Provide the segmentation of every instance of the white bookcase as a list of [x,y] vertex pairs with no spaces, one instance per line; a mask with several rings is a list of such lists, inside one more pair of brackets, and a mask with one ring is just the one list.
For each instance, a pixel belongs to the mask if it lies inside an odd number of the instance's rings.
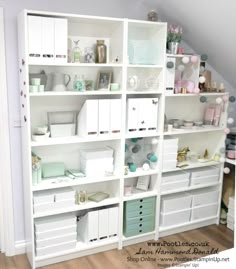
[[[184,168],[176,168],[163,171],[162,167],[163,151],[163,140],[168,136],[177,137],[179,142],[179,148],[188,146],[199,155],[206,147],[212,157],[224,146],[225,135],[224,131],[227,113],[222,113],[220,126],[197,129],[191,129],[164,131],[164,114],[169,118],[184,118],[185,114],[189,120],[196,120],[203,117],[205,105],[199,102],[199,94],[166,95],[165,84],[166,58],[166,35],[167,27],[166,23],[139,21],[124,19],[109,18],[24,10],[18,17],[20,91],[22,127],[22,149],[25,207],[25,227],[27,247],[27,255],[32,268],[38,267],[115,248],[120,249],[124,246],[153,239],[157,240],[162,236],[219,222],[219,214],[222,184],[223,164],[219,162],[213,161],[202,163],[196,161],[188,162],[188,166]],[[47,125],[47,112],[64,111],[80,111],[86,100],[100,100],[121,99],[121,128],[120,132],[100,135],[77,135],[63,138],[50,138],[40,141],[32,141],[32,126]],[[109,208],[111,212],[113,207],[118,207],[118,215],[113,215],[114,219],[118,219],[118,231],[116,236],[96,240],[92,242],[83,242],[80,238],[72,249],[63,251],[60,244],[51,254],[46,254],[37,255],[35,241],[40,235],[36,234],[35,223],[43,222],[49,218],[71,214],[75,216],[90,212],[98,212],[89,214],[84,220],[85,226],[93,214],[102,216],[104,208]],[[84,178],[77,180],[68,180],[56,179],[46,180],[36,185],[32,185],[32,170],[31,151],[41,157],[43,162],[63,162],[66,167],[79,169],[80,157],[79,152],[82,150],[105,147],[111,147],[114,151],[114,173],[108,176]],[[218,190],[217,213],[212,217],[192,220],[187,223],[175,224],[165,227],[160,226],[161,216],[161,204],[164,198],[178,193],[187,192],[192,195],[195,190]],[[33,195],[46,191],[52,193],[67,187],[71,187],[75,190],[86,190],[90,192],[102,191],[110,193],[110,197],[98,203],[90,201],[84,204],[76,204],[70,207],[60,208],[34,213],[33,202]],[[128,237],[123,236],[123,225],[124,203],[155,196],[155,227],[152,231]],[[87,39],[91,40],[104,39],[107,45],[107,63],[103,64],[89,63],[69,63],[66,46],[67,38],[76,36],[83,40]],[[220,167],[220,176],[217,182],[192,185],[179,189],[161,191],[162,176],[172,172],[182,171],[191,173],[192,169],[196,169],[209,166]],[[53,92],[49,87],[48,91],[29,93],[29,73],[38,74],[42,69],[48,74],[55,72],[70,74],[72,79],[68,86],[68,90],[63,92]],[[120,91],[89,91],[79,92],[73,91],[73,77],[77,74],[82,74],[88,79],[96,81],[98,71],[113,71],[113,82],[120,84]],[[153,167],[147,171],[141,168],[143,159],[136,160],[139,164],[136,171],[124,174],[124,169],[126,154],[124,150],[127,146],[132,147],[132,138],[138,139],[139,143],[143,143],[146,153],[151,152],[158,156],[158,160]],[[150,185],[147,191],[136,191],[130,196],[124,196],[124,188],[126,184],[135,186],[139,176],[150,176]],[[138,112],[130,115],[134,118],[128,121],[129,109],[128,104],[135,98]],[[150,98],[158,104],[156,110],[149,104]],[[207,99],[214,101],[218,94],[210,94]],[[50,36],[50,44],[46,41],[46,48],[43,41]],[[108,212],[104,211],[105,216],[109,220]],[[105,113],[106,108],[101,108],[101,113]],[[34,40],[28,40],[28,33]],[[149,98],[145,106],[144,98]],[[105,225],[113,225],[111,220]],[[69,231],[73,234],[74,225]],[[62,30],[58,35],[58,26]],[[47,33],[47,27],[53,33]],[[73,241],[67,244],[73,246]],[[45,54],[50,56],[44,59]],[[118,56],[118,62],[114,61]],[[129,129],[128,123],[132,125]],[[144,129],[141,124],[145,125]]]

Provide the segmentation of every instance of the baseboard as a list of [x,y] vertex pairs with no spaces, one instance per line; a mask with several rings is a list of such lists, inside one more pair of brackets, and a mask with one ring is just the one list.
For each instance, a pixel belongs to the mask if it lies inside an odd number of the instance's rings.
[[19,240],[21,241],[16,241],[15,244],[15,255],[25,254],[26,252],[26,244],[25,240]]

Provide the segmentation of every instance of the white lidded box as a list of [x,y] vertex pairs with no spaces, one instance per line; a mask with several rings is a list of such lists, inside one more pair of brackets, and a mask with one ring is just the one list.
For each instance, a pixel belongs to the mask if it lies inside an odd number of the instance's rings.
[[164,141],[163,142],[163,147],[164,149],[170,147],[177,147],[175,146],[179,147],[178,146],[179,139],[174,137],[165,137]]
[[169,152],[163,154],[163,160],[166,161],[176,161],[177,159],[177,151],[173,153]]
[[109,147],[101,147],[103,148],[99,148],[85,149],[80,151],[80,156],[85,159],[87,160],[92,159],[104,158],[108,158],[113,157],[113,149]]
[[35,236],[36,240],[42,240],[47,239],[53,237],[57,237],[63,235],[71,234],[77,231],[77,226],[75,225],[71,225],[73,226],[67,226],[60,228],[56,228],[48,230],[41,232],[37,231],[36,233],[35,231]]
[[76,225],[76,217],[72,214],[71,214],[67,213],[69,214],[64,214],[57,216],[50,216],[39,219],[36,219],[34,224],[36,233],[37,232],[43,232],[49,230],[62,228],[68,226]]
[[162,176],[162,182],[165,183],[175,182],[181,180],[187,180],[185,179],[189,180],[190,176],[190,173],[189,172],[177,171],[178,172],[173,172],[167,173]]
[[187,193],[180,193],[176,194],[168,195],[162,198],[161,203],[161,212],[164,213],[186,209],[188,209],[191,207],[192,199],[192,195],[190,195]]
[[165,172],[166,171],[174,169],[176,169],[177,161],[177,160],[168,161],[164,160],[163,159],[162,168]]
[[34,213],[41,213],[47,211],[51,211],[60,209],[65,208],[69,208],[74,206],[75,204],[75,198],[71,199],[62,200],[52,203],[46,203],[34,204]]
[[54,237],[50,237],[46,239],[42,239],[40,240],[36,239],[35,246],[36,244],[36,248],[40,248],[47,247],[53,245],[61,244],[67,242],[69,242],[77,240],[77,234],[75,229],[74,233],[68,234],[62,234],[58,236]]
[[203,206],[196,207],[192,209],[192,220],[205,219],[203,218],[215,217],[213,216],[217,217],[218,203],[214,204]]
[[54,191],[55,195],[55,201],[58,202],[64,200],[74,200],[75,198],[75,190],[73,190],[73,189],[69,187],[67,188],[58,189]]
[[186,188],[189,186],[189,179],[183,179],[185,180],[171,181],[163,183],[162,183],[161,187],[161,191],[164,192],[174,190],[172,191]]
[[217,203],[219,198],[219,190],[209,191],[210,190],[200,189],[202,190],[198,190],[190,193],[193,195],[192,205],[193,207],[210,204]]
[[42,191],[34,193],[33,198],[33,202],[35,206],[35,204],[46,203],[53,203],[55,199],[55,195],[54,195],[53,191],[49,190],[45,190],[47,191]]
[[185,210],[176,211],[169,213],[161,213],[161,227],[165,227],[172,226],[179,224],[186,223],[190,222],[191,214],[191,209],[183,209]]
[[36,249],[36,256],[42,256],[52,254],[59,252],[70,250],[75,248],[76,246],[77,241],[75,240],[73,241],[60,244],[52,245],[47,247],[37,248]]
[[191,175],[192,180],[193,178],[204,177],[216,175],[219,175],[220,171],[219,167],[205,167],[201,168],[197,168],[193,169],[192,168]]

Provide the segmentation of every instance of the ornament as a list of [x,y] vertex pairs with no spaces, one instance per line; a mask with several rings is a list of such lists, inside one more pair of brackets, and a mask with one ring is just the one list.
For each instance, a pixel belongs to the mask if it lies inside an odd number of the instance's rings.
[[233,124],[234,123],[234,119],[232,118],[228,118],[227,121],[228,124]]
[[230,133],[230,129],[229,128],[225,128],[224,131],[225,134],[229,134]]
[[174,63],[172,61],[168,61],[170,62],[167,62],[166,66],[168,69],[172,69],[174,67]]
[[194,88],[193,91],[193,93],[198,94],[200,91],[200,89],[198,88]]
[[200,76],[199,79],[199,83],[205,83],[206,80],[204,76]]
[[159,144],[158,143],[158,139],[156,138],[152,138],[151,143],[153,145]]
[[200,66],[200,73],[203,73],[205,71],[205,67],[204,66]]
[[131,142],[136,143],[138,140],[138,138],[131,138]]
[[198,57],[195,55],[191,56],[191,60],[190,58],[191,62],[192,63],[196,63],[198,61]]
[[224,173],[227,174],[231,173],[230,172],[230,168],[226,167],[224,169]]
[[200,102],[204,103],[207,102],[207,97],[205,96],[201,96],[200,98]]
[[144,171],[148,171],[150,169],[150,165],[146,162],[145,162],[142,167]]
[[187,64],[189,63],[189,57],[183,57],[182,59],[182,63]]
[[135,172],[137,168],[136,165],[132,164],[128,166],[130,167],[129,168],[130,172]]
[[201,56],[201,60],[205,62],[206,61],[208,60],[208,55],[206,54],[202,54]]
[[223,100],[221,99],[223,98],[218,97],[217,99],[216,97],[216,102],[217,104],[221,104]]
[[229,99],[230,102],[234,103],[236,99],[235,96],[230,96]]
[[231,139],[227,138],[225,140],[225,144],[227,145],[231,144]]
[[185,70],[185,66],[181,64],[182,65],[180,65],[176,68],[181,72],[183,72]]
[[229,98],[227,95],[224,95],[222,98],[224,102],[228,102]]

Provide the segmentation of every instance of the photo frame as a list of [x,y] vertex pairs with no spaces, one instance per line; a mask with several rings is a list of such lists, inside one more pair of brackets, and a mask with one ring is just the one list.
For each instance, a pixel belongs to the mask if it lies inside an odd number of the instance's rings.
[[149,187],[150,181],[150,176],[148,175],[144,176],[142,176],[138,177],[137,183],[136,185],[136,189],[143,190],[143,191],[147,191]]
[[96,89],[98,90],[105,91],[109,91],[110,89],[110,85],[112,78],[112,71],[100,71],[98,72],[97,81],[97,85]]

